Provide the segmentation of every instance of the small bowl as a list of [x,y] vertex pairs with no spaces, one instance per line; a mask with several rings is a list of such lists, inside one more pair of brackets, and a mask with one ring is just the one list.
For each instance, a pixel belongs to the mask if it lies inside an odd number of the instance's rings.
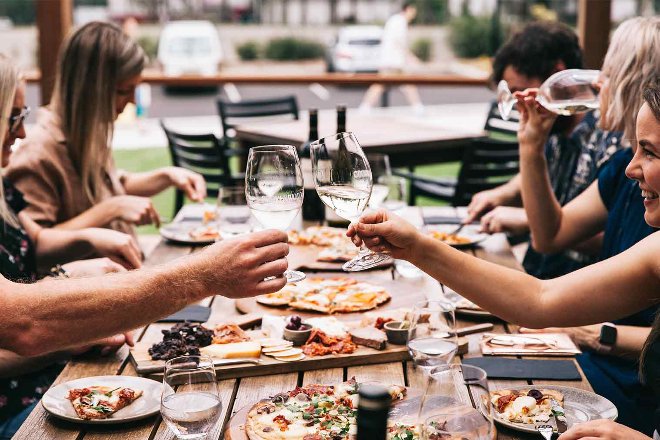
[[384,329],[389,343],[397,345],[406,345],[408,338],[409,322],[404,321],[404,328],[399,328],[400,324],[401,326],[402,321],[391,321],[384,324]]
[[308,339],[311,333],[312,327],[311,325],[303,323],[299,330],[291,330],[286,328],[284,329],[283,338],[286,340],[293,342],[293,346],[300,346],[304,344]]

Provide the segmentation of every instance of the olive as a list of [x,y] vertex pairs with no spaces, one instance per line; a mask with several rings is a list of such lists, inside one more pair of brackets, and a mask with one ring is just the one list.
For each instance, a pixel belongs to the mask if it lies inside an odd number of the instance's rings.
[[534,389],[531,389],[528,393],[527,395],[530,397],[534,398],[535,400],[539,400],[543,398],[543,394],[538,390]]

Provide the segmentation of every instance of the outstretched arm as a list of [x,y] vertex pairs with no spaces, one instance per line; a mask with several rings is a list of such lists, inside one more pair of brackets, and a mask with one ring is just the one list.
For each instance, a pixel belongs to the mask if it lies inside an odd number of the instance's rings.
[[145,197],[151,197],[172,186],[176,187],[184,192],[188,198],[196,202],[202,202],[206,196],[206,184],[204,178],[199,174],[183,168],[175,167],[164,167],[159,169],[147,172],[137,173],[132,173],[124,172],[121,179],[127,194]]

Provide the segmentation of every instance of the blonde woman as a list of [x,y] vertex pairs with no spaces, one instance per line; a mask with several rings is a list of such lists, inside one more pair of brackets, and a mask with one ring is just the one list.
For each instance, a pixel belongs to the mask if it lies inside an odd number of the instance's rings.
[[28,205],[24,211],[40,225],[65,229],[79,229],[91,227],[106,227],[134,235],[133,225],[159,223],[159,218],[149,198],[172,185],[184,191],[191,200],[200,201],[207,195],[203,176],[181,168],[168,167],[145,173],[121,172],[115,169],[110,148],[114,121],[128,103],[133,102],[135,89],[139,82],[145,59],[142,49],[116,26],[108,23],[92,22],[75,31],[65,42],[60,53],[55,88],[50,105],[39,110],[36,128],[30,132],[7,170],[7,177],[24,193]]

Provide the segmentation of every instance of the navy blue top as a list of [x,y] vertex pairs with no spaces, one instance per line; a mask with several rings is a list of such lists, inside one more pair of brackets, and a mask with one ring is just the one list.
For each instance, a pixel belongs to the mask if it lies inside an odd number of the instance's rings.
[[[632,152],[629,147],[614,154],[602,168],[598,176],[598,185],[601,198],[608,210],[608,214],[600,260],[607,259],[624,251],[657,230],[644,221],[644,207],[641,192],[636,182],[625,177],[625,169],[632,158]],[[611,400],[616,406],[619,412],[619,422],[650,435],[653,431],[653,414],[656,407],[656,400],[651,389],[642,385],[639,379],[639,367],[638,362],[591,352],[587,352],[576,357],[595,392]],[[656,306],[614,322],[619,325],[648,326],[652,325],[657,307]]]

